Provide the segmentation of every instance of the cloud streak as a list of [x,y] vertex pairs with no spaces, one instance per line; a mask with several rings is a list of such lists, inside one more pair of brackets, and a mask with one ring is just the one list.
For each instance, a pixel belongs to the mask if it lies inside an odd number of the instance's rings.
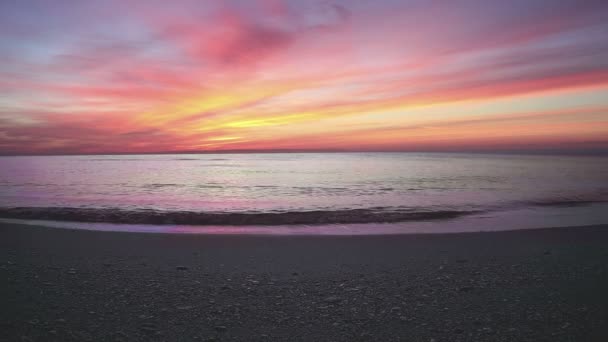
[[608,5],[602,1],[512,1],[507,5],[498,1],[406,2],[380,1],[375,2],[254,0],[210,2],[185,1],[176,7],[164,2],[104,2],[2,3],[0,11],[0,89],[0,154],[88,153],[298,149],[305,150],[448,150],[552,148],[608,148],[606,119],[608,83]]

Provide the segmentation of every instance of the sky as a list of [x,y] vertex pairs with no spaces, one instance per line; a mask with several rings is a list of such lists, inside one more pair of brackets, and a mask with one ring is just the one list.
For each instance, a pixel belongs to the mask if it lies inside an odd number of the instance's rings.
[[56,154],[244,151],[608,151],[608,1],[602,0],[427,0],[322,0],[146,1],[124,0],[82,1],[72,0],[0,1],[0,154]]

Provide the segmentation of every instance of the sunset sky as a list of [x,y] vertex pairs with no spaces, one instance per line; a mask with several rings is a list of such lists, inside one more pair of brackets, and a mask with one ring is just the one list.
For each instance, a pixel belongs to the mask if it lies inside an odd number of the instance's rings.
[[147,1],[121,0],[86,1],[0,1],[0,154],[107,153],[240,150],[510,151],[515,150],[608,151],[608,0],[505,0],[488,1],[355,0]]

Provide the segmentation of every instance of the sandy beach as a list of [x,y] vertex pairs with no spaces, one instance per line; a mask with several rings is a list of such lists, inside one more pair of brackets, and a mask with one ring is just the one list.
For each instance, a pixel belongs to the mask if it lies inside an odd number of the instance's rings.
[[97,232],[2,224],[0,228],[0,267],[1,291],[0,320],[3,341],[607,341],[608,335],[608,226],[599,226],[486,233],[344,237],[218,236]]

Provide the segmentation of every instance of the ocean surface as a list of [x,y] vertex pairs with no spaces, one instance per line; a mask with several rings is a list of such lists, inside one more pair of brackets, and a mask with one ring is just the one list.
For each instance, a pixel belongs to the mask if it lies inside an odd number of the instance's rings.
[[418,153],[271,153],[267,154],[125,155],[0,157],[0,218],[15,220],[73,221],[85,229],[189,232],[260,233],[379,233],[497,230],[523,226],[527,228],[608,223],[608,157]]

